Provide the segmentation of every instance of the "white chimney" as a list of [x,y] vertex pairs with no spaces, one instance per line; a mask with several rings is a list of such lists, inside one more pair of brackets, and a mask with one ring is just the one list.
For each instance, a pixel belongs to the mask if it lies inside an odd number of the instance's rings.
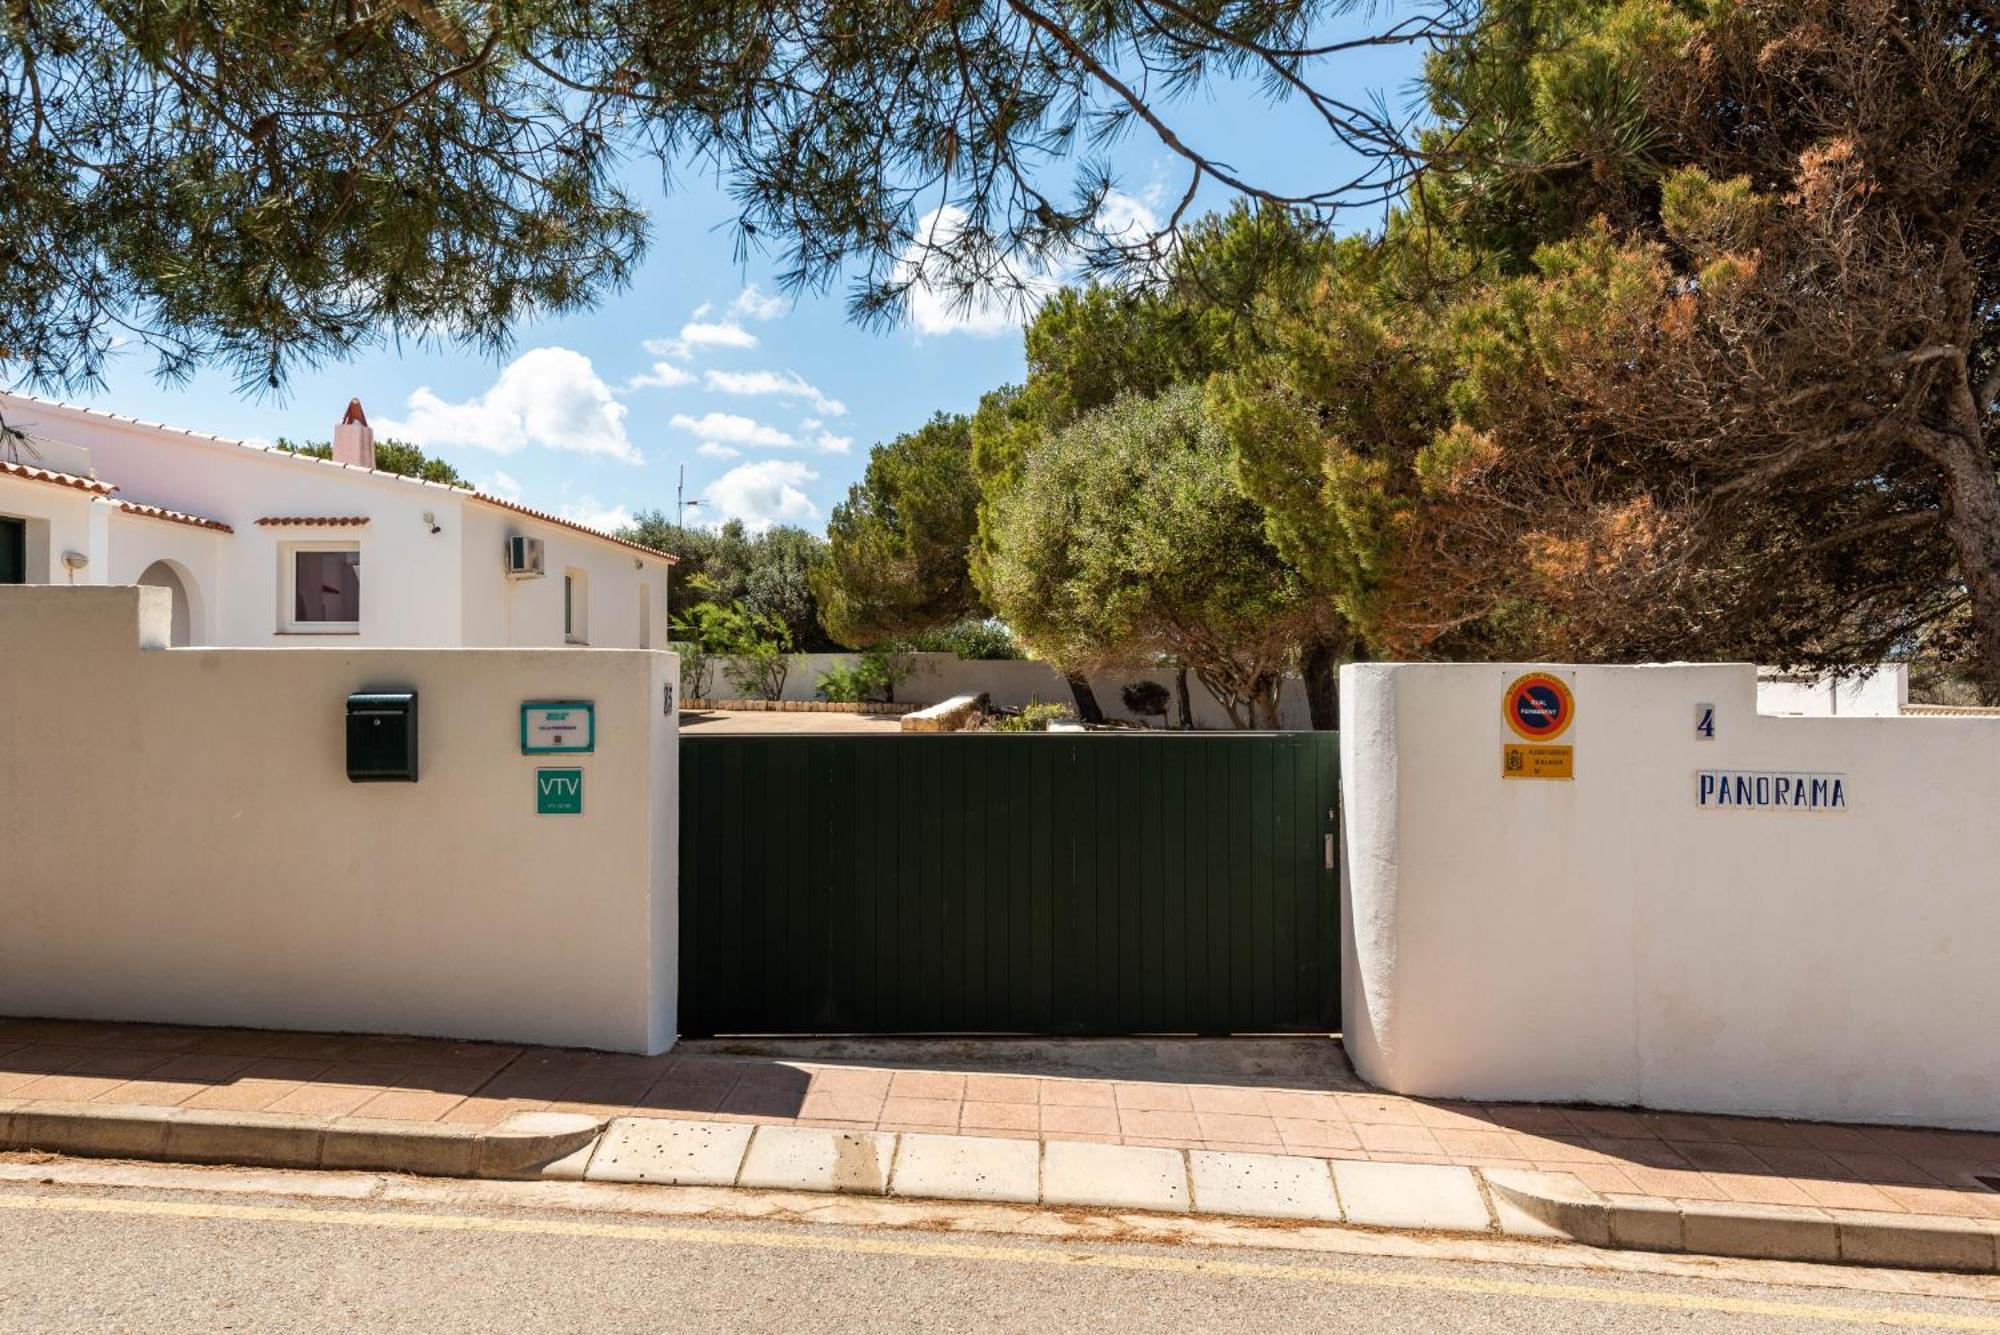
[[371,469],[375,468],[374,436],[358,398],[353,398],[350,402],[341,421],[333,432],[333,459],[337,462]]

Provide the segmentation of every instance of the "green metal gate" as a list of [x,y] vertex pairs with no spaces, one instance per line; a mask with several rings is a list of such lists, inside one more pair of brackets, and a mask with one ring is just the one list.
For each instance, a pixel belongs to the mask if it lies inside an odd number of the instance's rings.
[[1334,734],[1092,734],[682,736],[680,1014],[684,1034],[843,1033],[1138,1033],[1327,1032],[1338,1028],[1338,874],[1331,869],[1338,741]]

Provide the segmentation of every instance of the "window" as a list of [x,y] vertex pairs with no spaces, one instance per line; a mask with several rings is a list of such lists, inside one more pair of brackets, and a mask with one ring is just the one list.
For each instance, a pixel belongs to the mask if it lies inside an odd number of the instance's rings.
[[295,633],[357,633],[360,626],[360,584],[358,543],[322,543],[318,544],[288,544],[284,549],[287,617],[284,630]]
[[581,571],[569,568],[564,575],[564,636],[566,643],[588,644],[588,575]]
[[0,516],[0,585],[27,583],[26,522],[22,519]]
[[650,584],[642,582],[639,587],[639,647],[643,649],[652,649],[652,611],[650,601]]

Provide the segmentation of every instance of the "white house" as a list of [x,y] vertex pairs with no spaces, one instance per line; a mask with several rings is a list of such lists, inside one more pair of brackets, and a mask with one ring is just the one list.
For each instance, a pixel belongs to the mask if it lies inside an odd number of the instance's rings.
[[577,523],[478,491],[375,470],[373,434],[357,399],[334,430],[334,459],[324,460],[16,394],[0,393],[0,417],[11,432],[0,440],[0,583],[147,584],[173,590],[175,644],[230,646],[293,644],[462,647],[546,646],[665,647],[669,576],[676,558]]

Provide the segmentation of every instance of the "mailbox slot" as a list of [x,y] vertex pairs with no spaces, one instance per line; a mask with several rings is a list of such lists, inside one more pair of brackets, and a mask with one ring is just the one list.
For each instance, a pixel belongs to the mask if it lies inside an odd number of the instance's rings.
[[418,778],[418,698],[416,692],[355,693],[347,697],[346,740],[347,775],[352,782],[416,782]]

